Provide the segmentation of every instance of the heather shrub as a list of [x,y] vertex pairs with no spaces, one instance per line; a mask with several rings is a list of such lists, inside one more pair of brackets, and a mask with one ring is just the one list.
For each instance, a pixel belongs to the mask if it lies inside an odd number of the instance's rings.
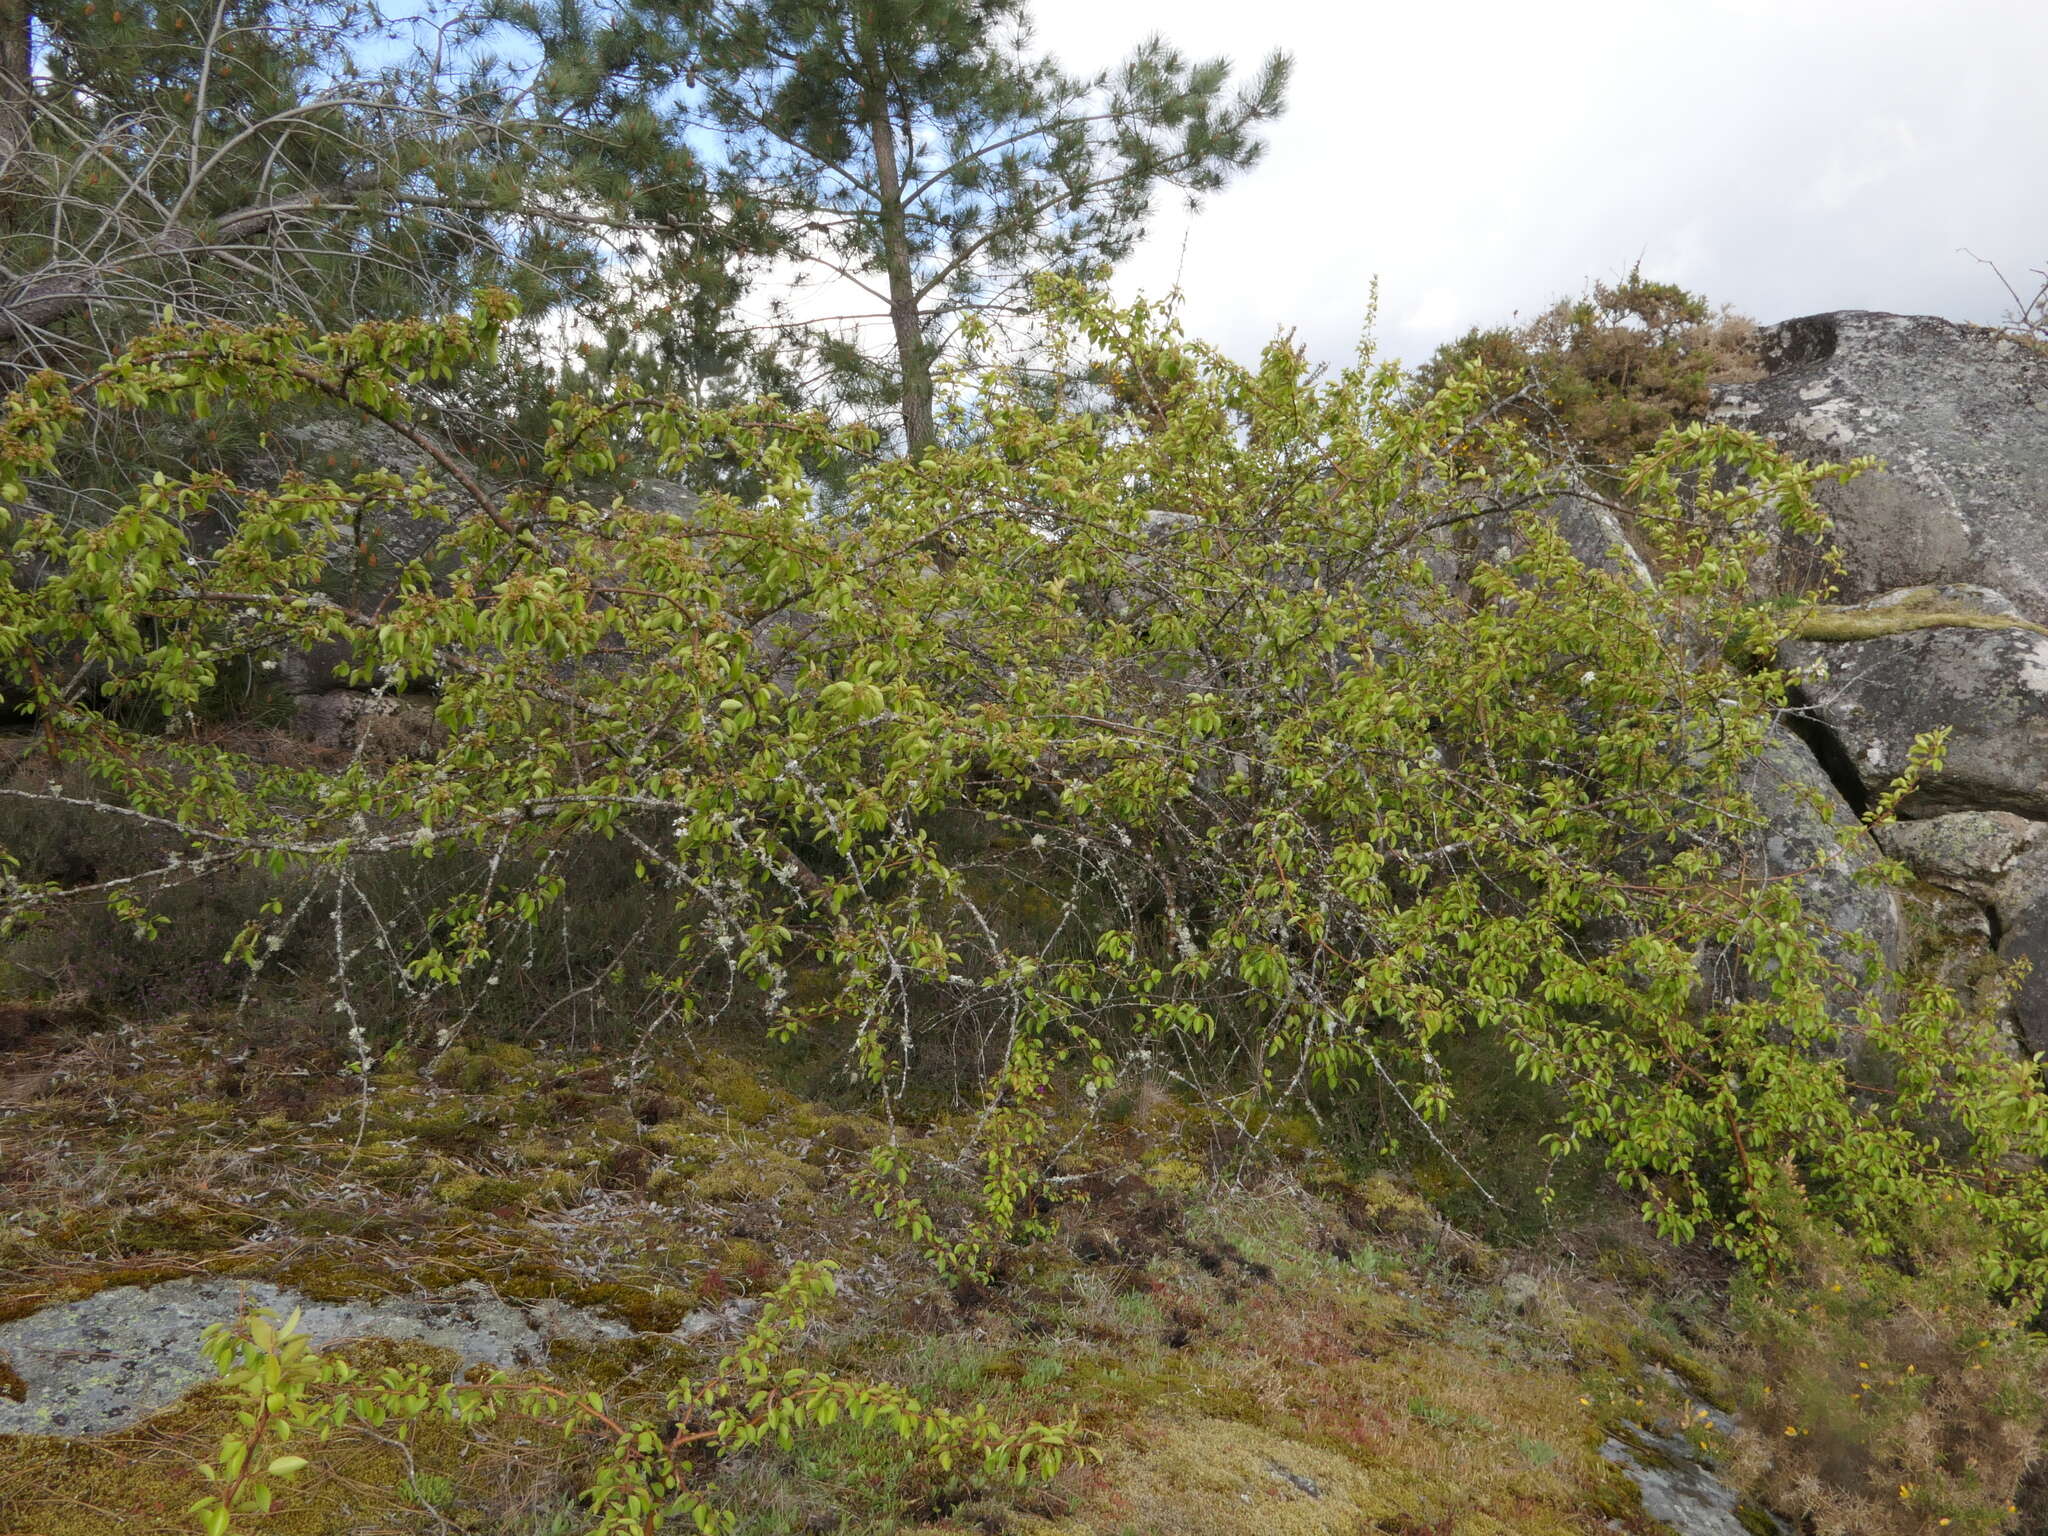
[[1873,1263],[1837,1234],[1796,1215],[1787,1224],[1796,1235],[1786,1266],[1775,1275],[1738,1277],[1732,1308],[1743,1341],[1737,1365],[1744,1429],[1733,1449],[1735,1470],[1780,1508],[1805,1511],[1819,1536],[1899,1536],[1934,1529],[1983,1534],[2008,1529],[2048,1415],[2043,1346],[2027,1305],[1985,1291],[1982,1262],[1998,1240],[1947,1199],[1916,1213],[1910,1267]]
[[1678,286],[1647,279],[1637,267],[1618,283],[1595,283],[1584,297],[1559,300],[1523,326],[1476,329],[1442,348],[1418,374],[1419,388],[1433,391],[1475,360],[1504,381],[1502,394],[1510,414],[1584,459],[1597,480],[1612,489],[1633,459],[1673,426],[1702,419],[1710,406],[1712,386],[1757,375],[1755,323]]

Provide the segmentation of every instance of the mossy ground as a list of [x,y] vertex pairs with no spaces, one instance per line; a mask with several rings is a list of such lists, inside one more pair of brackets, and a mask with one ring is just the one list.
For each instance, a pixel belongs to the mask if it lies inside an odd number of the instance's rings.
[[[1142,1533],[1563,1533],[1652,1530],[1598,1445],[1623,1420],[1676,1423],[1694,1392],[1716,1393],[1714,1275],[1688,1273],[1626,1221],[1583,1224],[1561,1245],[1501,1252],[1450,1227],[1398,1176],[1340,1165],[1290,1122],[1248,1145],[1165,1093],[1146,1089],[1115,1105],[1062,1157],[1058,1237],[1013,1255],[994,1286],[954,1292],[848,1191],[846,1175],[891,1129],[880,1120],[797,1096],[763,1062],[706,1048],[640,1054],[631,1065],[497,1044],[388,1055],[362,1078],[316,1040],[242,1021],[78,1024],[37,1034],[0,1057],[0,1317],[112,1286],[196,1273],[261,1276],[327,1299],[416,1291],[478,1278],[513,1298],[555,1297],[626,1320],[639,1338],[555,1352],[557,1379],[600,1386],[627,1408],[719,1353],[721,1342],[665,1336],[685,1315],[773,1285],[798,1257],[837,1259],[845,1293],[805,1345],[810,1363],[905,1384],[929,1401],[1021,1419],[1078,1415],[1104,1455],[1031,1489],[982,1486],[920,1464],[889,1436],[841,1427],[720,1466],[715,1475],[745,1532],[976,1530],[1072,1536]],[[286,1533],[445,1532],[534,1536],[578,1530],[573,1496],[591,1447],[560,1444],[510,1418],[480,1437],[432,1428],[408,1444],[351,1434],[328,1446],[259,1528]],[[0,1530],[69,1536],[180,1531],[228,1409],[205,1390],[134,1431],[90,1442],[0,1441]],[[964,1144],[965,1110],[902,1131],[945,1160]]]

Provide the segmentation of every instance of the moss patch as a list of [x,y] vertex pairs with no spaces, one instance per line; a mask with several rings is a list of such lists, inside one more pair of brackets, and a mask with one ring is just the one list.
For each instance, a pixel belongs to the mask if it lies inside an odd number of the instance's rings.
[[[951,1294],[893,1229],[853,1198],[844,1175],[890,1135],[912,1142],[921,1194],[944,1221],[962,1214],[967,1183],[936,1168],[970,1166],[966,1109],[908,1129],[801,1098],[735,1054],[687,1049],[638,1061],[630,1077],[601,1061],[487,1044],[385,1057],[362,1084],[305,1041],[232,1038],[223,1026],[173,1021],[51,1042],[0,1135],[15,1219],[0,1226],[0,1314],[121,1285],[205,1272],[250,1273],[331,1301],[444,1288],[475,1279],[514,1299],[567,1301],[626,1321],[635,1338],[553,1350],[552,1373],[654,1413],[674,1380],[729,1347],[739,1302],[773,1287],[797,1257],[838,1259],[850,1291],[805,1341],[805,1364],[904,1384],[924,1401],[1012,1420],[1075,1415],[1101,1439],[1103,1463],[1024,1491],[921,1465],[890,1437],[848,1428],[719,1463],[718,1477],[747,1532],[999,1529],[1118,1536],[1127,1531],[1579,1532],[1637,1516],[1596,1447],[1617,1422],[1675,1415],[1685,1392],[1653,1366],[1693,1364],[1644,1299],[1581,1268],[1521,1308],[1502,1301],[1502,1256],[1454,1229],[1411,1184],[1382,1170],[1351,1173],[1293,1121],[1240,1144],[1198,1109],[1150,1087],[1062,1128],[1057,1238],[1006,1254],[998,1285]],[[537,1531],[567,1510],[585,1447],[548,1447],[503,1426],[471,1442],[436,1429],[402,1457],[378,1443],[336,1444],[264,1531]],[[136,1432],[88,1444],[0,1443],[0,1506],[46,1536],[183,1530],[194,1462],[218,1443],[220,1406],[203,1392]],[[243,1058],[230,1094],[217,1063],[229,1054]],[[309,1088],[307,1073],[333,1072],[337,1091]]]
[[2048,628],[2020,617],[1960,607],[1943,599],[1940,587],[1922,587],[1889,596],[1882,605],[1815,606],[1801,615],[1793,632],[1798,639],[1827,643],[1847,643],[1935,628],[1963,628],[1983,630],[2023,630],[2048,636]]

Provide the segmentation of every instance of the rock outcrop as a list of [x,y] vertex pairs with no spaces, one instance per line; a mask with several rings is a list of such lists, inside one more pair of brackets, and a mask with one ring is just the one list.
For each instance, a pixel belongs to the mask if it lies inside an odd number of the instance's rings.
[[[1609,506],[1589,494],[1569,493],[1557,496],[1541,509],[1577,560],[1587,566],[1649,585],[1655,580],[1650,567],[1632,543],[1621,520]],[[1475,565],[1482,561],[1503,563],[1522,551],[1525,544],[1510,513],[1496,512],[1458,521],[1431,534],[1423,554],[1436,579],[1462,591],[1469,582]]]
[[[1995,330],[1924,317],[1844,312],[1794,319],[1761,333],[1766,378],[1723,390],[1716,412],[1807,458],[1878,457],[1885,468],[1824,492],[1844,566],[1835,583],[1848,606],[1827,611],[1782,658],[1809,673],[1802,700],[1819,755],[1849,798],[1868,803],[1904,769],[1915,736],[1949,726],[1946,762],[1901,809],[1906,821],[1884,832],[1885,847],[1924,882],[1913,901],[1913,950],[1946,977],[1975,991],[1999,962],[2031,961],[2037,972],[2017,992],[2013,1022],[2027,1049],[2048,1049],[2048,715],[2048,377],[2048,351]],[[1790,590],[1814,578],[1819,562],[1793,549],[1780,572]]]
[[18,1401],[0,1395],[0,1435],[36,1434],[71,1437],[101,1434],[131,1426],[171,1404],[213,1373],[197,1349],[203,1330],[213,1324],[230,1324],[246,1310],[263,1307],[281,1316],[297,1309],[303,1331],[319,1345],[364,1335],[448,1350],[463,1364],[483,1363],[510,1369],[545,1364],[550,1341],[599,1342],[628,1336],[626,1326],[552,1301],[517,1307],[475,1281],[438,1296],[400,1297],[361,1303],[321,1303],[268,1283],[195,1278],[105,1290],[81,1301],[46,1308],[0,1326],[0,1352],[13,1361],[23,1387]]
[[1716,414],[1773,439],[1803,457],[1837,460],[1875,454],[1886,468],[1824,493],[1845,562],[1840,595],[1851,602],[1898,589],[1940,583],[1971,583],[2006,593],[2030,619],[2048,619],[2048,353],[1999,331],[1928,317],[1845,311],[1791,320],[1761,332],[1765,378],[1723,390]]
[[1880,852],[1807,746],[1785,726],[1774,727],[1746,777],[1745,787],[1763,821],[1751,840],[1752,873],[1763,879],[1791,879],[1807,911],[1820,918],[1832,932],[1830,957],[1854,977],[1862,974],[1873,957],[1895,964],[1900,952],[1901,914],[1897,896],[1891,888],[1858,878],[1880,859]]
[[[1888,616],[1915,621],[1931,612],[1954,622],[1835,642],[1802,641],[1785,647],[1784,659],[1813,677],[1802,691],[1813,718],[1838,741],[1867,798],[1874,800],[1906,768],[1914,737],[1947,725],[1950,730],[1943,769],[1928,778],[1907,814],[1925,816],[1968,810],[2005,810],[2048,819],[2048,631],[2025,625],[2014,602],[1998,591],[1970,585],[1938,585],[1888,593],[1834,617],[1868,617],[1879,632]],[[2006,619],[2005,627],[1976,627],[1970,618]]]

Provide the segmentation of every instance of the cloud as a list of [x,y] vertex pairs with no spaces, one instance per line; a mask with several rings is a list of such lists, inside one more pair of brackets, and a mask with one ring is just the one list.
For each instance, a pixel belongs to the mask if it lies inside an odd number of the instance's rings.
[[1463,312],[1457,293],[1450,288],[1437,286],[1424,293],[1420,301],[1400,322],[1405,330],[1432,333],[1449,333],[1461,328]]
[[1877,117],[1866,120],[1857,134],[1831,152],[1810,188],[1810,196],[1823,212],[1837,213],[1849,208],[1859,195],[1894,180],[1930,158],[1908,121],[1895,117]]
[[1247,68],[1276,46],[1297,57],[1292,112],[1274,129],[1266,162],[1217,197],[1192,221],[1163,198],[1152,236],[1119,277],[1124,289],[1161,293],[1180,279],[1190,328],[1245,357],[1276,332],[1293,328],[1319,357],[1349,355],[1376,275],[1381,283],[1384,346],[1413,361],[1469,325],[1504,322],[1635,263],[1768,321],[1829,308],[1866,307],[1994,321],[2010,304],[1993,278],[1957,248],[1967,245],[2017,274],[2048,259],[2048,203],[2035,195],[2048,118],[2037,62],[2048,53],[2048,8],[2029,0],[1963,0],[1937,8],[1894,0],[1724,0],[1687,6],[1568,0],[1544,6],[1477,0],[1455,7],[1332,7],[1319,0],[1187,0],[1166,12],[1131,0],[1036,0],[1040,43],[1078,69],[1107,66],[1155,29],[1194,55],[1227,54]]

